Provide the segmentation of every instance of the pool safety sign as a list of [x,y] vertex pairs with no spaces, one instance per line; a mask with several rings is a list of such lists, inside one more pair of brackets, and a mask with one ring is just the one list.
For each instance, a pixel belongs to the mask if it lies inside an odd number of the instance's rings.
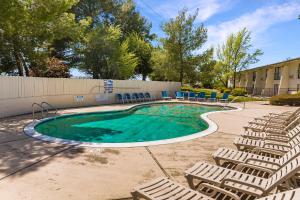
[[80,95],[78,96],[74,96],[75,103],[76,102],[83,102],[84,100],[84,96]]
[[113,80],[109,80],[111,79],[107,80],[104,80],[104,93],[113,93]]

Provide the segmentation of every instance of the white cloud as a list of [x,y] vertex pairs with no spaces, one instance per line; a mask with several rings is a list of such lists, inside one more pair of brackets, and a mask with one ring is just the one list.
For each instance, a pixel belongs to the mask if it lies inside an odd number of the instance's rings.
[[234,33],[240,30],[245,27],[252,32],[252,37],[255,43],[259,41],[259,43],[263,42],[260,37],[263,35],[266,35],[267,31],[271,26],[284,22],[292,20],[297,18],[297,17],[300,12],[300,3],[298,2],[293,1],[278,5],[274,5],[260,8],[251,13],[247,13],[233,20],[223,22],[219,24],[215,25],[208,26],[208,41],[206,46],[216,45],[224,42],[229,34]]
[[161,2],[158,6],[154,7],[154,10],[164,17],[166,19],[173,18],[177,16],[178,15],[178,11],[184,8],[188,9],[188,11],[192,13],[196,11],[197,8],[199,8],[199,12],[198,16],[196,20],[198,22],[202,22],[208,19],[212,16],[227,9],[229,4],[232,1],[230,0],[181,0],[166,0]]

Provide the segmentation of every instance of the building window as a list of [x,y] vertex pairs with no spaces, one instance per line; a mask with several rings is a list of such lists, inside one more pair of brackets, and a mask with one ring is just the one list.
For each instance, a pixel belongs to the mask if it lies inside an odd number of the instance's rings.
[[268,73],[268,69],[266,69],[265,74],[265,79],[267,79]]
[[280,80],[281,75],[280,68],[281,67],[275,67],[274,80]]
[[252,78],[253,82],[256,80],[256,72],[253,72]]
[[300,62],[298,65],[298,79],[300,79]]

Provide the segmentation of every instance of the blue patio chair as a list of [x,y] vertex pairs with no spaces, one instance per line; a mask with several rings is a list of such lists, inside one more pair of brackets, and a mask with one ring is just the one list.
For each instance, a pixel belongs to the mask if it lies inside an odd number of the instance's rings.
[[176,99],[179,99],[184,100],[183,92],[179,91],[176,91],[175,93]]
[[146,100],[144,94],[142,93],[138,93],[138,97],[139,97],[141,101],[145,101]]
[[229,94],[230,93],[224,93],[221,99],[218,100],[221,102],[228,102]]
[[122,96],[124,97],[124,101],[126,101],[128,103],[133,102],[133,101],[129,93],[126,93]]
[[144,95],[146,99],[147,100],[152,101],[152,98],[149,92],[145,92]]
[[188,95],[188,100],[196,100],[196,96],[194,92],[189,92]]
[[137,103],[137,101],[141,101],[141,100],[138,95],[137,93],[132,93],[132,99],[136,101]]
[[119,104],[120,102],[124,103],[124,100],[121,94],[117,93],[116,95],[116,99]]
[[184,97],[184,99],[188,99],[188,92],[182,92]]
[[171,99],[171,98],[168,93],[167,91],[162,91],[161,94],[162,99],[167,100]]
[[206,99],[206,93],[205,92],[201,92],[197,95],[196,99],[199,101],[205,101]]
[[208,101],[211,101],[216,102],[217,100],[217,93],[215,92],[211,92],[210,98],[208,98]]

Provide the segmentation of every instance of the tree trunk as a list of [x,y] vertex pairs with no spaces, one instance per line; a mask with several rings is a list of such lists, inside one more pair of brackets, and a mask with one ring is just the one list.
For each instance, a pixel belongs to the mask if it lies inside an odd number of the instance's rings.
[[142,80],[145,81],[147,77],[147,75],[142,75]]
[[236,81],[236,71],[234,71],[233,80],[233,89],[235,89]]
[[29,69],[27,65],[23,55],[20,55],[20,56],[22,59],[22,64],[25,71],[25,74],[28,78],[29,76]]
[[13,52],[15,59],[18,70],[19,77],[20,76],[24,76],[24,72],[21,58],[19,53],[15,50],[14,49],[14,54]]
[[180,81],[182,87],[183,85],[183,60],[182,53],[180,50]]

